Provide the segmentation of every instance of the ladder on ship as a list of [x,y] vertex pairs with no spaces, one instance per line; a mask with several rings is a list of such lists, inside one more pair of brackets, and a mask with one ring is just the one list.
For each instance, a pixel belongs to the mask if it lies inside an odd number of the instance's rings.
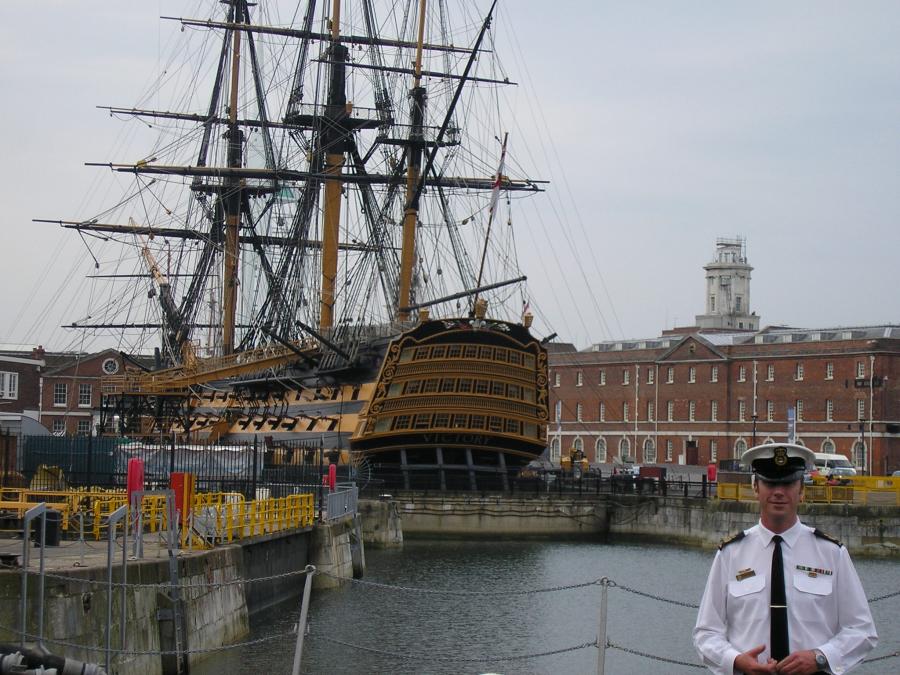
[[332,335],[331,340],[341,351],[332,348],[323,343],[323,354],[319,366],[319,372],[332,372],[346,369],[356,363],[361,341],[355,331],[345,326],[339,326]]

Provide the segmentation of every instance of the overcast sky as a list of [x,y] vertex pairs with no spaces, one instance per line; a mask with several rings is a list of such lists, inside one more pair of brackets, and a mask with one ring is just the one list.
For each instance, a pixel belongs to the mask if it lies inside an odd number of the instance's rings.
[[[712,260],[716,237],[744,235],[754,270],[750,301],[763,323],[810,327],[900,323],[900,38],[900,3],[893,1],[718,2],[501,0],[499,21],[511,56],[503,61],[523,93],[539,97],[539,113],[521,111],[535,154],[546,159],[538,176],[552,181],[541,219],[525,225],[522,259],[543,333],[552,331],[581,347],[605,339],[652,337],[671,325],[691,325],[704,304],[704,264]],[[83,162],[135,160],[107,155],[119,130],[96,105],[132,105],[158,67],[163,45],[177,26],[155,18],[167,14],[190,16],[194,2],[117,2],[110,0],[3,2],[0,44],[4,152],[0,170],[4,207],[0,227],[0,260],[5,272],[0,304],[0,344],[70,346],[71,335],[55,327],[80,318],[53,300],[83,265],[84,249],[77,237],[31,218],[82,218],[118,196],[89,194],[96,173]]]

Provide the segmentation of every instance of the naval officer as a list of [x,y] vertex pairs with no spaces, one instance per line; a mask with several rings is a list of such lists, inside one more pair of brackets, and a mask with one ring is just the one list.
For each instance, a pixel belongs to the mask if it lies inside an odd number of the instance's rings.
[[760,505],[760,523],[722,542],[711,568],[693,632],[694,645],[709,670],[720,675],[766,673],[793,675],[820,673],[843,674],[862,661],[877,643],[877,634],[864,592],[847,550],[838,541],[800,522],[796,513],[803,494],[803,471],[813,465],[814,454],[803,446],[788,444],[767,444],[748,449],[741,458],[742,464],[752,466],[753,488]]

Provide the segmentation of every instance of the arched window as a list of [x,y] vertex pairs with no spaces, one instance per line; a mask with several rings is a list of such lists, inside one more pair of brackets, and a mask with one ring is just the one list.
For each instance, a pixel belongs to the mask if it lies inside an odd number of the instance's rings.
[[555,437],[551,440],[550,451],[550,462],[559,462],[560,458],[560,437]]
[[795,437],[794,444],[799,445],[805,447],[805,442],[800,438],[796,438]]
[[630,443],[627,437],[622,437],[619,443],[619,453],[620,457],[624,459],[630,457]]
[[767,437],[763,442],[763,444],[771,444],[775,442],[771,437]]
[[747,442],[743,438],[739,438],[735,443],[734,448],[735,454],[735,458],[740,459],[741,455],[747,450]]
[[657,463],[657,451],[653,439],[649,437],[645,439],[643,446],[643,463]]
[[857,440],[853,446],[852,459],[854,466],[861,468],[866,468],[866,446],[864,442]]
[[583,453],[583,442],[580,436],[579,436],[574,439],[572,447],[574,451]]
[[595,447],[595,462],[599,463],[603,463],[607,462],[607,446],[605,438],[601,437],[596,440]]
[[836,451],[836,447],[834,442],[830,438],[826,438],[821,445],[821,452],[823,453],[834,454]]

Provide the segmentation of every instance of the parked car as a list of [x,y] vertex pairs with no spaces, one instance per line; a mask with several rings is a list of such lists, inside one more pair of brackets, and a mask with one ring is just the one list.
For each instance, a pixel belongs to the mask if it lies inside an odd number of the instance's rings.
[[842,477],[857,476],[857,471],[850,462],[844,455],[832,453],[815,453],[814,464],[820,475],[827,477],[833,475]]

